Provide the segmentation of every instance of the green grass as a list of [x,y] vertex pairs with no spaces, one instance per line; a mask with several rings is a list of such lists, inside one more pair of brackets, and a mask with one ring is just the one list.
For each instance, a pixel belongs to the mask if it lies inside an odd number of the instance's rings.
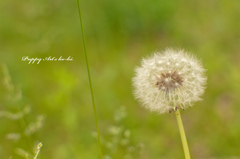
[[103,159],[103,154],[101,145],[100,134],[99,130],[97,114],[96,109],[94,96],[92,84],[91,79],[91,75],[89,65],[87,52],[85,39],[83,25],[81,13],[80,3],[79,0],[77,0],[78,4],[78,8],[80,21],[82,34],[83,44],[85,57],[86,63],[88,74],[89,83],[91,94],[92,99],[92,103],[94,114],[96,127],[98,138],[99,149],[101,158]]
[[[122,106],[126,107],[127,116],[120,124],[131,130],[132,143],[144,143],[145,147],[141,153],[140,159],[173,158],[184,158],[174,115],[170,114],[159,116],[143,109],[133,98],[131,80],[134,75],[134,68],[138,65],[141,58],[156,50],[161,50],[169,46],[183,48],[195,54],[202,59],[204,66],[207,70],[208,82],[207,89],[202,101],[182,113],[183,121],[192,158],[228,158],[240,155],[238,148],[240,136],[239,120],[240,100],[238,96],[240,92],[239,57],[239,12],[240,2],[236,0],[229,2],[223,0],[208,2],[199,1],[194,3],[190,0],[183,2],[179,0],[161,1],[150,2],[145,0],[135,1],[100,1],[91,0],[87,1],[80,1],[84,25],[89,64],[91,71],[97,114],[99,121],[99,130],[103,138],[110,134],[106,130],[114,124],[113,116],[115,111]],[[21,128],[19,122],[0,117],[0,158],[8,158],[12,155],[19,158],[14,152],[14,148],[19,147],[25,148],[28,152],[33,152],[34,142],[42,141],[44,145],[38,157],[40,159],[56,158],[60,159],[77,158],[95,159],[100,157],[97,140],[90,134],[96,130],[90,93],[80,28],[78,10],[76,1],[30,1],[0,1],[0,62],[5,63],[8,68],[13,84],[22,90],[22,100],[14,103],[5,100],[6,94],[2,81],[0,85],[0,111],[9,111],[16,112],[20,107],[21,111],[26,104],[31,104],[32,111],[26,118],[27,122],[35,121],[37,116],[42,113],[46,118],[42,128],[34,134],[31,144],[24,140],[20,143],[7,140],[5,135],[12,132],[19,132]],[[38,57],[55,56],[74,56],[74,62],[43,62],[39,64],[29,65],[21,60],[22,56]],[[116,153],[116,159],[121,159],[125,152],[120,148]],[[0,76],[1,82],[4,77],[1,71]]]

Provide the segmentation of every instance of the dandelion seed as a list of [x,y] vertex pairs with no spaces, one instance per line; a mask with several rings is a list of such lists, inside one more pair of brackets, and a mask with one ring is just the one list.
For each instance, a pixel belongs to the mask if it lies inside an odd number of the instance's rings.
[[136,68],[136,75],[133,79],[134,93],[135,97],[141,102],[144,107],[152,111],[155,111],[159,113],[163,113],[175,111],[180,108],[185,109],[190,106],[195,102],[201,100],[200,96],[204,93],[206,81],[205,70],[202,66],[200,62],[195,57],[191,56],[182,50],[168,49],[161,53],[157,52],[151,56],[142,60],[141,67]]

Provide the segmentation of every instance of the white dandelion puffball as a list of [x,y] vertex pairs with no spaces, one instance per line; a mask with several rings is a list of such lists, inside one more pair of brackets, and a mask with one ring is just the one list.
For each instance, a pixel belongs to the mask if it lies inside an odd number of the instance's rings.
[[179,108],[185,109],[193,104],[191,103],[201,100],[200,96],[204,93],[206,82],[205,70],[202,66],[199,60],[192,56],[191,56],[182,50],[167,49],[161,53],[162,52],[156,52],[151,56],[142,60],[141,67],[136,67],[136,74],[133,80],[134,92],[135,98],[139,100],[145,108],[159,113],[163,113],[170,112]]

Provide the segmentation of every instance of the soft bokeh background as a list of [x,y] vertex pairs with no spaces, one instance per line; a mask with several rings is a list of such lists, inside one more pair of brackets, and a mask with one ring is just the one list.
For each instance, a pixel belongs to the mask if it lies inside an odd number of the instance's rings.
[[[132,93],[131,79],[134,75],[134,69],[140,62],[141,58],[157,50],[162,50],[168,47],[183,48],[201,58],[204,66],[207,70],[208,82],[206,92],[203,97],[203,101],[199,102],[192,108],[182,112],[183,120],[192,158],[199,159],[236,159],[240,158],[239,144],[240,140],[240,23],[240,0],[214,0],[210,1],[170,0],[80,0],[90,66],[99,125],[103,146],[103,151],[106,159],[167,159],[184,158],[181,142],[174,114],[157,115],[142,108],[134,99]],[[21,1],[17,0],[5,1],[1,0],[0,5],[0,60],[1,64],[0,111],[0,159],[5,159],[11,156],[13,159],[22,158],[26,152],[33,154],[37,143],[42,142],[43,146],[38,159],[95,159],[100,158],[96,137],[95,124],[84,55],[76,0],[71,1],[55,0],[29,0]],[[72,56],[75,60],[71,62],[40,62],[40,64],[29,64],[21,60],[23,56],[43,58],[48,57]]]

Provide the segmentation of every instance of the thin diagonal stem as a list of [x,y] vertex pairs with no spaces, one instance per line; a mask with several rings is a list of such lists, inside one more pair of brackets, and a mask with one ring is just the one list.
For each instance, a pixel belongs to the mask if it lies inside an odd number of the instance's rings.
[[92,100],[92,105],[93,107],[95,120],[96,126],[98,137],[99,148],[101,157],[103,159],[103,155],[101,145],[100,135],[98,126],[98,122],[96,110],[94,97],[93,92],[92,84],[91,79],[90,69],[89,66],[87,53],[85,39],[83,26],[81,13],[80,4],[79,0],[77,0],[78,6],[79,15],[81,28],[82,34],[83,43],[85,56],[86,64],[87,66],[88,76],[90,88]]
[[37,145],[37,151],[36,149],[35,155],[33,159],[37,159],[38,156],[41,148],[43,145],[41,142]]
[[179,109],[177,109],[177,111],[175,113],[177,120],[178,126],[180,133],[181,138],[184,151],[185,157],[185,159],[191,159],[189,150],[187,141],[183,125]]

